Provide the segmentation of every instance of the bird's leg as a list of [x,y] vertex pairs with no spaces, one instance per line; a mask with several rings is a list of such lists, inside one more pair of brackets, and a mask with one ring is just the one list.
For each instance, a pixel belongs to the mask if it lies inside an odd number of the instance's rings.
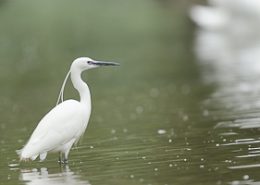
[[63,163],[62,158],[62,152],[59,152],[59,156],[58,161],[61,165],[62,161]]
[[65,151],[64,156],[63,158],[63,153],[61,152],[59,152],[59,157],[58,162],[61,164],[68,164],[68,152],[66,152]]
[[64,162],[63,160],[64,164],[68,164],[68,160],[69,150],[67,150],[64,154]]
[[68,164],[68,160],[69,159],[65,158],[64,157],[63,164]]

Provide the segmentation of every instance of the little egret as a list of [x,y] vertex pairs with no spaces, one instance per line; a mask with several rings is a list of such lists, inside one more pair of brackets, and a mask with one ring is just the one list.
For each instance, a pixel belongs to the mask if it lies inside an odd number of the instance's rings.
[[[78,141],[85,131],[90,117],[91,111],[91,97],[90,92],[88,86],[81,78],[81,74],[83,71],[101,66],[118,66],[118,63],[110,62],[96,61],[86,57],[82,57],[74,60],[66,77],[62,85],[57,102],[56,106],[48,113],[43,117],[34,131],[26,145],[22,149],[17,152],[19,155],[21,160],[35,160],[39,155],[42,162],[47,156],[47,152],[59,152],[59,162],[64,163],[68,163],[68,157],[70,150],[74,143]],[[69,76],[71,77],[71,80],[74,87],[78,92],[80,97],[80,101],[73,100],[69,100],[63,101],[63,94],[66,83]],[[60,100],[62,102],[59,104]]]

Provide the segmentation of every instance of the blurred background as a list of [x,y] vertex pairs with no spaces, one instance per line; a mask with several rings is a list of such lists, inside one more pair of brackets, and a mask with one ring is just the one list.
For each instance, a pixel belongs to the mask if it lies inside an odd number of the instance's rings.
[[[58,1],[14,1],[0,0],[0,116],[0,184],[91,184],[160,185],[183,184],[260,184],[258,172],[260,165],[258,161],[260,155],[259,136],[260,86],[258,82],[260,75],[259,59],[260,55],[260,0],[254,0],[122,0],[98,1],[91,0]],[[89,84],[92,95],[93,109],[88,128],[80,144],[71,150],[69,165],[60,167],[57,162],[58,154],[49,154],[46,161],[41,163],[37,161],[26,163],[20,163],[15,151],[23,146],[41,118],[55,105],[61,85],[72,61],[79,56],[85,56],[99,60],[120,62],[121,66],[117,68],[101,68],[85,72],[82,77]],[[78,99],[78,95],[69,82],[65,91],[65,98]]]

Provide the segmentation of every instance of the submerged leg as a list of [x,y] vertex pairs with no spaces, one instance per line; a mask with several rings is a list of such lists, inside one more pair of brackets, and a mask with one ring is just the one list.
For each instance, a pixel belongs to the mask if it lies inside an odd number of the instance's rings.
[[70,149],[70,147],[64,154],[64,164],[68,164],[68,157]]
[[62,154],[62,152],[59,152],[59,156],[58,161],[61,165],[63,159]]
[[64,157],[62,152],[59,152],[59,156],[58,161],[60,164],[68,164],[68,153],[70,153],[66,151],[66,153],[64,153]]
[[[61,164],[68,164],[68,157],[70,150],[72,146],[75,141],[75,139],[72,139],[72,140],[62,146],[62,149],[59,153],[59,161],[57,161]],[[64,157],[63,159],[63,155],[64,153]]]
[[66,149],[64,153],[64,164],[68,164],[68,158],[70,150],[72,146],[75,141],[75,139],[72,139],[71,141],[66,144]]
[[64,164],[68,164],[68,159],[64,158],[63,163]]

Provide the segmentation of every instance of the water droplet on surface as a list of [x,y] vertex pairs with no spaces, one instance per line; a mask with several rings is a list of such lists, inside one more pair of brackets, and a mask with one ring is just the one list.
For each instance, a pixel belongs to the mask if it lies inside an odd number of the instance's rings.
[[209,115],[209,111],[208,110],[204,110],[203,112],[203,116],[207,117]]
[[159,134],[165,134],[166,132],[167,131],[163,129],[160,129],[156,132]]
[[249,175],[244,175],[243,178],[244,180],[248,180],[249,179]]
[[169,164],[169,167],[173,167],[173,164]]
[[204,168],[204,165],[200,165],[200,168]]
[[111,134],[115,134],[116,132],[116,130],[115,129],[111,129]]
[[95,148],[93,147],[95,146],[90,146],[91,149]]
[[111,139],[113,140],[118,140],[118,136],[117,138],[116,136]]
[[158,168],[154,168],[154,171],[158,171]]
[[150,96],[155,98],[156,97],[159,95],[159,90],[156,88],[152,88],[150,91]]
[[189,119],[188,115],[185,115],[182,117],[183,121],[187,121]]
[[232,160],[225,160],[224,162],[228,163],[232,163]]
[[136,109],[136,111],[138,114],[142,114],[144,110],[145,109],[141,106],[137,106]]
[[168,142],[171,143],[172,143],[172,139],[169,139]]

